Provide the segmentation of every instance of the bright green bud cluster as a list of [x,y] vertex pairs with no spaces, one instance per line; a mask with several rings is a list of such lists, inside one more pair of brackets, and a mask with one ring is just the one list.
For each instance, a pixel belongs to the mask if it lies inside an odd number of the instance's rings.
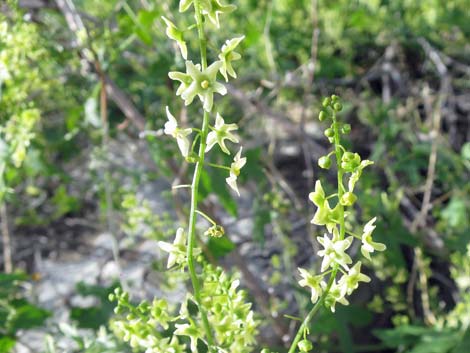
[[206,236],[214,237],[218,238],[222,237],[225,233],[224,229],[222,226],[218,225],[214,225],[208,229],[204,234]]
[[350,152],[345,152],[342,157],[341,164],[341,168],[345,170],[347,172],[352,172],[356,170],[359,166],[361,163],[361,158],[359,154]]
[[351,192],[347,191],[349,192],[344,193],[341,198],[340,201],[340,203],[344,206],[351,206],[355,203],[357,199],[356,195]]

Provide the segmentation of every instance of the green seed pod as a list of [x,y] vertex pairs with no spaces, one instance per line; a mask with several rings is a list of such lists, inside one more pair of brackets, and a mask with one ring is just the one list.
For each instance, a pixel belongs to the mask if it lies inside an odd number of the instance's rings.
[[309,340],[303,339],[298,343],[298,347],[301,352],[308,352],[312,350],[313,349],[313,345],[312,344]]
[[331,159],[327,156],[321,156],[318,161],[318,165],[323,169],[329,169],[331,165]]
[[325,136],[330,138],[334,137],[334,130],[331,128],[327,128],[324,133]]
[[326,108],[329,106],[330,106],[331,102],[331,99],[328,97],[327,97],[323,99],[322,104],[323,107]]
[[339,101],[339,96],[333,94],[332,96],[331,94],[331,99],[333,103],[335,103]]
[[349,134],[351,130],[351,125],[349,124],[344,124],[341,129],[341,132],[344,134]]
[[335,103],[333,107],[335,111],[339,112],[340,111],[341,111],[343,107],[341,103],[337,102],[338,103]]
[[321,121],[323,121],[327,119],[328,117],[327,113],[326,112],[322,110],[323,111],[320,111],[318,118]]
[[352,192],[345,192],[347,193],[343,194],[340,201],[341,205],[346,206],[351,206],[356,202],[357,198]]

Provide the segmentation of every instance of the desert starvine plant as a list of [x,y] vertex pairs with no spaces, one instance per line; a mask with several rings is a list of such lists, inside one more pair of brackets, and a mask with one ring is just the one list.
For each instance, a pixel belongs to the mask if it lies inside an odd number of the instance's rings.
[[[316,180],[315,189],[308,197],[314,203],[317,209],[311,223],[326,227],[327,233],[317,239],[323,249],[317,252],[321,259],[321,268],[319,274],[313,274],[304,268],[299,268],[301,279],[298,284],[311,290],[311,302],[315,304],[302,323],[292,343],[288,352],[293,353],[297,351],[308,352],[313,349],[313,345],[307,338],[309,324],[319,309],[323,304],[333,312],[337,303],[345,305],[349,304],[347,298],[358,286],[360,282],[370,282],[370,278],[361,272],[362,263],[358,260],[353,266],[353,261],[346,251],[350,248],[355,239],[361,242],[361,253],[366,259],[371,260],[370,254],[376,251],[385,251],[385,245],[373,241],[372,234],[375,228],[375,217],[364,226],[362,236],[346,229],[345,221],[348,214],[347,208],[353,206],[357,199],[354,190],[364,168],[374,163],[368,160],[361,160],[359,154],[348,151],[341,143],[341,135],[348,134],[351,129],[350,125],[339,122],[337,114],[343,109],[339,96],[333,95],[324,99],[322,103],[323,107],[319,115],[319,121],[331,120],[331,126],[325,130],[325,135],[334,148],[331,152],[319,159],[318,164],[322,169],[329,169],[332,164],[331,157],[335,157],[337,169],[337,192],[327,196],[320,181]],[[331,200],[336,200],[333,209],[330,205]]]
[[[226,123],[214,104],[214,94],[225,95],[228,91],[218,79],[221,75],[227,82],[230,77],[237,77],[231,62],[241,59],[241,55],[234,51],[244,37],[238,37],[226,41],[217,55],[219,59],[208,65],[207,40],[204,27],[207,20],[218,28],[220,24],[220,15],[234,10],[235,6],[221,4],[220,0],[181,0],[179,6],[180,13],[190,9],[194,10],[200,50],[200,64],[187,59],[189,55],[184,34],[195,26],[182,30],[167,18],[163,17],[167,36],[176,42],[185,62],[185,72],[169,72],[169,78],[180,83],[176,92],[187,106],[199,98],[203,112],[202,126],[198,128],[182,127],[175,116],[166,108],[167,121],[164,127],[164,133],[174,138],[184,159],[195,166],[191,186],[191,198],[188,229],[178,227],[173,243],[158,241],[159,248],[169,254],[167,265],[169,270],[180,269],[186,280],[186,268],[193,287],[193,294],[187,294],[176,315],[174,306],[163,299],[155,299],[151,304],[145,301],[136,307],[129,301],[129,295],[119,289],[109,298],[117,302],[116,313],[126,315],[126,320],[115,319],[113,326],[115,332],[133,347],[146,349],[146,353],[191,351],[198,352],[204,344],[209,352],[249,353],[256,341],[257,323],[251,310],[251,304],[246,302],[244,291],[238,289],[239,281],[233,276],[228,276],[219,268],[205,263],[201,249],[196,247],[196,219],[199,214],[212,224],[203,235],[218,238],[224,236],[224,229],[198,208],[198,193],[201,175],[205,166],[219,168],[227,173],[226,184],[238,194],[237,178],[246,162],[240,146],[230,166],[209,163],[205,161],[206,154],[215,152],[217,147],[226,154],[231,155],[229,143],[238,143],[239,139],[233,132],[239,128],[233,123]],[[167,335],[169,329],[173,329],[172,335]],[[198,275],[197,264],[202,270]],[[196,131],[196,137],[190,137]]]

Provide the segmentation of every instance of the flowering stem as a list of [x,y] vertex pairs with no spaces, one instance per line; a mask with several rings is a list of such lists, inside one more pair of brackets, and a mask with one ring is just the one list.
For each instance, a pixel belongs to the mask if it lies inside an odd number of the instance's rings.
[[[198,200],[198,191],[199,183],[204,164],[206,144],[209,127],[209,113],[204,110],[203,121],[200,137],[200,142],[198,156],[198,161],[195,166],[191,190],[191,203],[188,230],[187,261],[188,265],[188,269],[193,287],[194,295],[202,320],[206,338],[209,346],[209,351],[212,351],[214,340],[207,315],[201,301],[200,284],[195,268],[193,251],[196,241],[195,227],[196,221],[196,216]],[[196,19],[201,57],[201,66],[204,71],[207,67],[207,63],[206,40],[204,30],[202,14],[200,0],[194,0],[195,15]]]
[[332,274],[329,279],[327,286],[321,297],[313,307],[305,318],[298,330],[296,335],[289,349],[288,353],[295,353],[299,342],[303,338],[304,332],[308,327],[311,321],[316,314],[323,303],[326,297],[329,292],[335,278],[337,270],[337,265],[334,269]]
[[[335,110],[333,113],[333,122],[332,126],[334,131],[334,142],[335,148],[334,152],[336,157],[337,171],[337,192],[339,212],[339,228],[340,239],[343,241],[345,234],[344,206],[340,204],[339,200],[340,200],[344,193],[343,179],[344,171],[341,166],[342,152],[343,148],[340,142],[339,125],[336,116]],[[300,327],[289,349],[288,353],[296,353],[297,345],[302,338],[305,331],[327,296],[336,277],[339,268],[337,264],[333,269],[328,281],[327,286],[320,298],[305,318]]]

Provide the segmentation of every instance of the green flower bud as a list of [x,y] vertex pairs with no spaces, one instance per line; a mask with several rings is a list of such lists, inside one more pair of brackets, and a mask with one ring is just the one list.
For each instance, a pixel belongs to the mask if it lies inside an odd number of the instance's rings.
[[318,165],[323,169],[329,169],[331,165],[331,159],[327,156],[321,156],[318,161]]
[[357,198],[352,192],[345,192],[347,193],[343,194],[340,200],[341,205],[346,206],[351,206],[356,202]]
[[187,158],[185,158],[188,163],[197,163],[199,159],[198,155],[194,152],[192,152],[187,156],[185,157]]
[[337,102],[338,103],[335,103],[333,107],[335,111],[339,112],[340,111],[341,111],[343,107],[341,103]]
[[330,138],[334,137],[334,130],[331,128],[327,128],[324,133],[325,136]]
[[351,130],[351,125],[349,124],[344,124],[341,129],[341,132],[344,134],[349,134]]
[[354,153],[350,152],[345,152],[342,157],[342,161],[345,162],[349,162],[353,161],[354,157]]
[[323,107],[326,108],[329,106],[330,106],[331,102],[331,99],[328,97],[327,97],[323,99],[322,104]]
[[301,352],[308,352],[312,350],[313,349],[313,345],[312,344],[309,340],[303,339],[298,343],[298,347]]
[[111,293],[108,295],[108,300],[112,302],[116,299],[116,298],[115,294]]
[[333,103],[335,103],[339,101],[339,97],[338,96],[333,94],[332,96],[331,94],[331,99]]
[[327,119],[328,117],[327,113],[326,112],[322,110],[323,111],[320,111],[318,118],[321,121],[323,121]]

